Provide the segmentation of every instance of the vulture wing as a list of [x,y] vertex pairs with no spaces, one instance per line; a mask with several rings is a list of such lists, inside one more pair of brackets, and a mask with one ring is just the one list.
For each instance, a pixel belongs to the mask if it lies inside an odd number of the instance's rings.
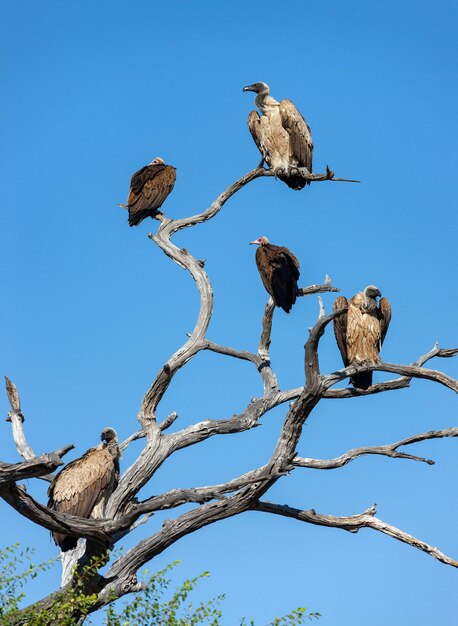
[[[116,470],[113,458],[105,446],[101,445],[87,451],[83,456],[68,464],[54,479],[49,488],[48,493],[49,498],[48,507],[60,512],[82,517],[89,518],[95,505],[107,488],[113,489],[116,485]],[[56,533],[52,533],[56,543],[64,551],[74,548],[77,542],[76,538]]]
[[254,110],[249,113],[248,119],[248,127],[253,138],[256,144],[260,151],[261,151],[258,134],[259,134],[260,117],[257,111]]
[[282,124],[288,133],[290,138],[290,148],[292,163],[298,167],[306,167],[311,174],[312,170],[312,163],[313,143],[310,129],[304,118],[294,105],[289,99],[281,100],[279,107]]
[[381,298],[379,304],[379,315],[381,335],[380,348],[383,343],[390,323],[391,317],[391,306],[387,298]]
[[269,163],[270,159],[270,153],[271,145],[270,136],[268,131],[269,127],[269,119],[265,116],[260,117],[257,111],[254,110],[250,112],[248,119],[248,126],[251,134],[263,158]]
[[128,199],[129,221],[130,226],[137,225],[144,219],[149,216],[154,216],[172,190],[174,186],[176,178],[176,171],[174,167],[169,165],[156,164],[154,165],[147,165],[133,175],[131,179],[131,185]]
[[[337,342],[345,368],[349,365],[347,350],[347,320],[348,316],[347,311],[341,315],[333,319],[334,331]],[[343,296],[336,297],[333,307],[333,311],[348,307],[348,300]]]

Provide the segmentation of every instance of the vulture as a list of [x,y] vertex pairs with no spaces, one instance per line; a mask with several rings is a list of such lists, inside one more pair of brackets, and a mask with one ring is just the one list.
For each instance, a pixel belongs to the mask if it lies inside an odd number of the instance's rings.
[[172,190],[174,186],[176,178],[176,170],[173,166],[165,164],[162,158],[157,157],[153,161],[136,172],[131,178],[130,188],[127,203],[127,205],[119,205],[128,209],[129,213],[128,221],[130,226],[135,226],[139,224],[148,216],[154,218],[159,212],[158,210]]
[[[88,450],[84,455],[68,464],[55,476],[48,490],[48,507],[56,511],[86,518],[103,518],[105,504],[117,485],[119,476],[119,459],[121,454],[118,446],[117,433],[113,428],[105,428],[100,435],[103,443]],[[65,552],[76,547],[77,543],[77,538],[54,532],[52,533],[55,543]]]
[[301,114],[289,99],[285,99],[279,102],[269,95],[269,86],[261,81],[244,87],[242,91],[252,91],[257,93],[255,103],[262,113],[260,117],[257,111],[251,111],[248,117],[248,126],[252,136],[262,156],[276,177],[283,181],[292,189],[299,190],[311,182],[299,175],[298,168],[306,168],[311,174],[313,146],[310,128]]
[[[381,363],[379,355],[391,318],[391,307],[389,301],[385,298],[381,298],[378,304],[376,299],[381,296],[380,290],[375,285],[369,285],[361,292],[352,297],[348,303],[344,296],[340,296],[334,301],[333,310],[347,308],[346,312],[333,320],[336,339],[345,367],[352,365],[370,364],[375,365]],[[365,390],[372,385],[372,370],[354,375],[349,379],[354,387]]]
[[297,283],[300,274],[299,269],[299,262],[293,253],[290,252],[286,247],[270,244],[267,237],[263,236],[249,243],[259,246],[256,252],[256,264],[264,286],[269,294],[271,295],[276,306],[280,307],[288,314],[296,300],[298,289]]

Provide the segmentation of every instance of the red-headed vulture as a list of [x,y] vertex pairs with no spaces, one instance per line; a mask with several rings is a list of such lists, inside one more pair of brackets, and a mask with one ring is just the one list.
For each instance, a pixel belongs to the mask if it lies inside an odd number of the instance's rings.
[[151,162],[132,175],[127,204],[122,206],[128,209],[129,213],[128,221],[130,226],[136,226],[147,217],[154,217],[159,213],[159,209],[173,189],[176,178],[176,171],[174,167],[166,164],[162,158],[157,157]]
[[286,247],[270,244],[268,238],[263,236],[249,243],[259,246],[256,252],[256,264],[264,286],[269,294],[271,295],[276,306],[280,307],[288,314],[295,302],[297,297],[298,288],[297,283],[300,274],[299,269],[299,263],[294,254],[289,251]]

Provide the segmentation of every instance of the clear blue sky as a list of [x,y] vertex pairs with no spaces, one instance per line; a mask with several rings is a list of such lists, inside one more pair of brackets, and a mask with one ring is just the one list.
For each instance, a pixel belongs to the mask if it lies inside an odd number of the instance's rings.
[[[145,235],[157,226],[151,220],[132,230],[118,204],[126,199],[131,174],[158,154],[177,167],[177,183],[163,210],[174,218],[201,211],[231,182],[256,165],[260,157],[245,125],[254,95],[241,93],[242,86],[260,80],[269,83],[275,98],[291,97],[313,129],[315,171],[329,165],[338,175],[363,180],[361,185],[318,183],[297,193],[271,178],[256,181],[233,198],[214,221],[179,234],[174,240],[206,260],[217,298],[209,338],[235,347],[255,349],[266,296],[247,242],[263,234],[294,251],[301,263],[301,285],[321,282],[327,272],[347,297],[373,282],[392,302],[393,318],[382,354],[387,362],[410,363],[438,340],[443,347],[456,346],[456,256],[457,6],[450,1],[318,2],[62,2],[2,1],[1,53],[2,187],[1,246],[3,287],[1,371],[15,382],[21,392],[29,441],[38,454],[74,442],[68,461],[97,443],[102,426],[114,426],[122,439],[136,429],[138,406],[154,375],[194,325],[198,301],[194,282],[158,250]],[[355,535],[255,513],[216,524],[182,540],[149,566],[153,570],[180,557],[179,579],[209,569],[212,575],[198,593],[202,597],[226,592],[225,623],[231,626],[241,614],[255,618],[260,625],[300,604],[323,613],[322,626],[457,624],[457,572],[408,547],[366,529]],[[354,514],[378,502],[379,516],[458,558],[456,478],[458,441],[441,440],[418,445],[409,452],[435,458],[436,466],[383,458],[363,458],[335,472],[298,470],[277,484],[269,499],[330,514]],[[298,451],[301,455],[330,458],[358,445],[384,444],[427,430],[456,426],[456,397],[443,387],[419,380],[408,390],[361,399],[322,402],[307,424]],[[180,414],[176,429],[205,418],[230,417],[261,391],[259,379],[249,366],[215,355],[201,355],[176,376],[158,412],[161,419],[174,409]],[[259,465],[271,454],[286,407],[265,416],[262,427],[245,434],[208,440],[196,450],[183,450],[161,468],[144,497],[169,488],[216,483]],[[289,316],[276,312],[271,356],[283,389],[303,383],[303,343],[318,311],[316,297],[300,300]],[[38,561],[57,554],[48,534],[2,505],[2,542],[36,546]],[[330,331],[322,341],[322,370],[334,371],[342,363]],[[31,600],[53,590],[59,577],[58,569],[29,589]],[[17,461],[7,422],[2,424],[0,459]],[[166,514],[137,529],[135,540],[158,528]],[[437,361],[431,365],[458,376],[457,361]],[[45,502],[45,484],[29,483],[29,491]],[[140,445],[121,461],[126,469]],[[324,296],[329,311],[334,297]],[[9,409],[3,394],[2,413]]]

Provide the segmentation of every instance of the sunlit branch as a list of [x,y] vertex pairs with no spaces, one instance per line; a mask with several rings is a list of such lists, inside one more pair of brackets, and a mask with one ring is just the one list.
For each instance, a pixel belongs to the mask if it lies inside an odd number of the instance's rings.
[[361,514],[347,517],[338,517],[316,513],[313,509],[306,511],[290,507],[286,505],[281,505],[264,502],[260,502],[252,509],[260,511],[292,518],[308,523],[324,526],[342,529],[351,532],[356,533],[362,528],[371,528],[388,535],[398,540],[422,551],[428,554],[443,563],[454,567],[458,567],[458,562],[442,553],[439,549],[375,517],[376,509],[375,505]]
[[325,460],[309,458],[295,457],[293,461],[294,466],[299,467],[328,470],[342,467],[358,457],[366,455],[381,455],[393,458],[398,458],[407,459],[424,462],[430,465],[434,464],[433,460],[400,452],[397,449],[402,446],[413,444],[421,441],[439,438],[452,437],[458,436],[458,428],[455,427],[442,430],[431,431],[413,436],[394,443],[382,446],[370,446],[355,448],[336,458]]

